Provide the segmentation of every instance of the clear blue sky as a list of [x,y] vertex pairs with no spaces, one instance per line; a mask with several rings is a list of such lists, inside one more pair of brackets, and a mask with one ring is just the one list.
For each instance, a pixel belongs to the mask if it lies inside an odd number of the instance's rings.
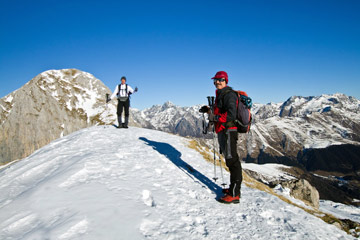
[[227,71],[229,75],[229,85],[237,89],[246,91],[257,103],[282,102],[292,95],[311,96],[340,92],[360,99],[360,0],[330,0],[316,1],[298,0],[198,1],[106,1],[46,0],[40,1],[0,0],[0,77],[1,81],[0,98],[19,88],[41,72],[51,69],[76,68],[91,73],[101,80],[112,90],[120,81],[120,77],[126,75],[129,86],[138,87],[139,91],[132,99],[132,106],[141,109],[170,100],[179,106],[189,106],[206,103],[206,96],[214,94],[214,87],[210,78],[219,70]]

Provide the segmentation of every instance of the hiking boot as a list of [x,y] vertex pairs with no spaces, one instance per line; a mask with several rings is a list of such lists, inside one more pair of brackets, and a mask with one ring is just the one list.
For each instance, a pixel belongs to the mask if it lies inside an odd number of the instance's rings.
[[226,194],[230,194],[230,192],[229,188],[224,188],[226,189],[222,189],[222,193]]
[[219,202],[227,204],[231,204],[232,203],[236,204],[240,202],[240,197],[239,195],[234,197],[230,195],[226,194],[221,198],[220,197]]

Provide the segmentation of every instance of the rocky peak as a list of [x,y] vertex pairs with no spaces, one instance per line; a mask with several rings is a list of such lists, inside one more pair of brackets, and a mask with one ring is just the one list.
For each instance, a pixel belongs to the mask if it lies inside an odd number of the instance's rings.
[[99,124],[112,123],[116,115],[115,105],[111,103],[106,107],[104,94],[110,91],[103,83],[92,75],[75,69],[64,69],[62,70],[51,70],[41,73],[19,89],[1,99],[0,100],[0,109],[1,121],[0,130],[4,133],[0,137],[0,162],[6,162],[24,157],[53,140],[85,127]]

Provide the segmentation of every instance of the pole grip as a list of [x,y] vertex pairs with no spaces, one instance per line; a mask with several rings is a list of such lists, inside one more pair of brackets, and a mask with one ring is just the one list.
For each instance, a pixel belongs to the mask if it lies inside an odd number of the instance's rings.
[[209,96],[207,96],[208,102],[208,104],[211,108],[211,97]]

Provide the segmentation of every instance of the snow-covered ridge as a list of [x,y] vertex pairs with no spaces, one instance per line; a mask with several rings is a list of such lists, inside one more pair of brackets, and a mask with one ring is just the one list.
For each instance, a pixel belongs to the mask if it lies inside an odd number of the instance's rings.
[[[350,235],[312,215],[269,194],[243,185],[241,203],[237,205],[225,205],[218,203],[215,199],[221,192],[221,186],[212,181],[213,173],[212,165],[204,160],[198,152],[188,147],[188,140],[178,136],[157,131],[138,128],[116,129],[111,126],[99,126],[81,130],[54,141],[22,160],[0,170],[0,239],[176,239],[354,239]],[[331,212],[331,205],[327,204],[326,210]],[[229,175],[225,171],[225,180],[228,181]],[[349,214],[346,209],[342,214]]]

